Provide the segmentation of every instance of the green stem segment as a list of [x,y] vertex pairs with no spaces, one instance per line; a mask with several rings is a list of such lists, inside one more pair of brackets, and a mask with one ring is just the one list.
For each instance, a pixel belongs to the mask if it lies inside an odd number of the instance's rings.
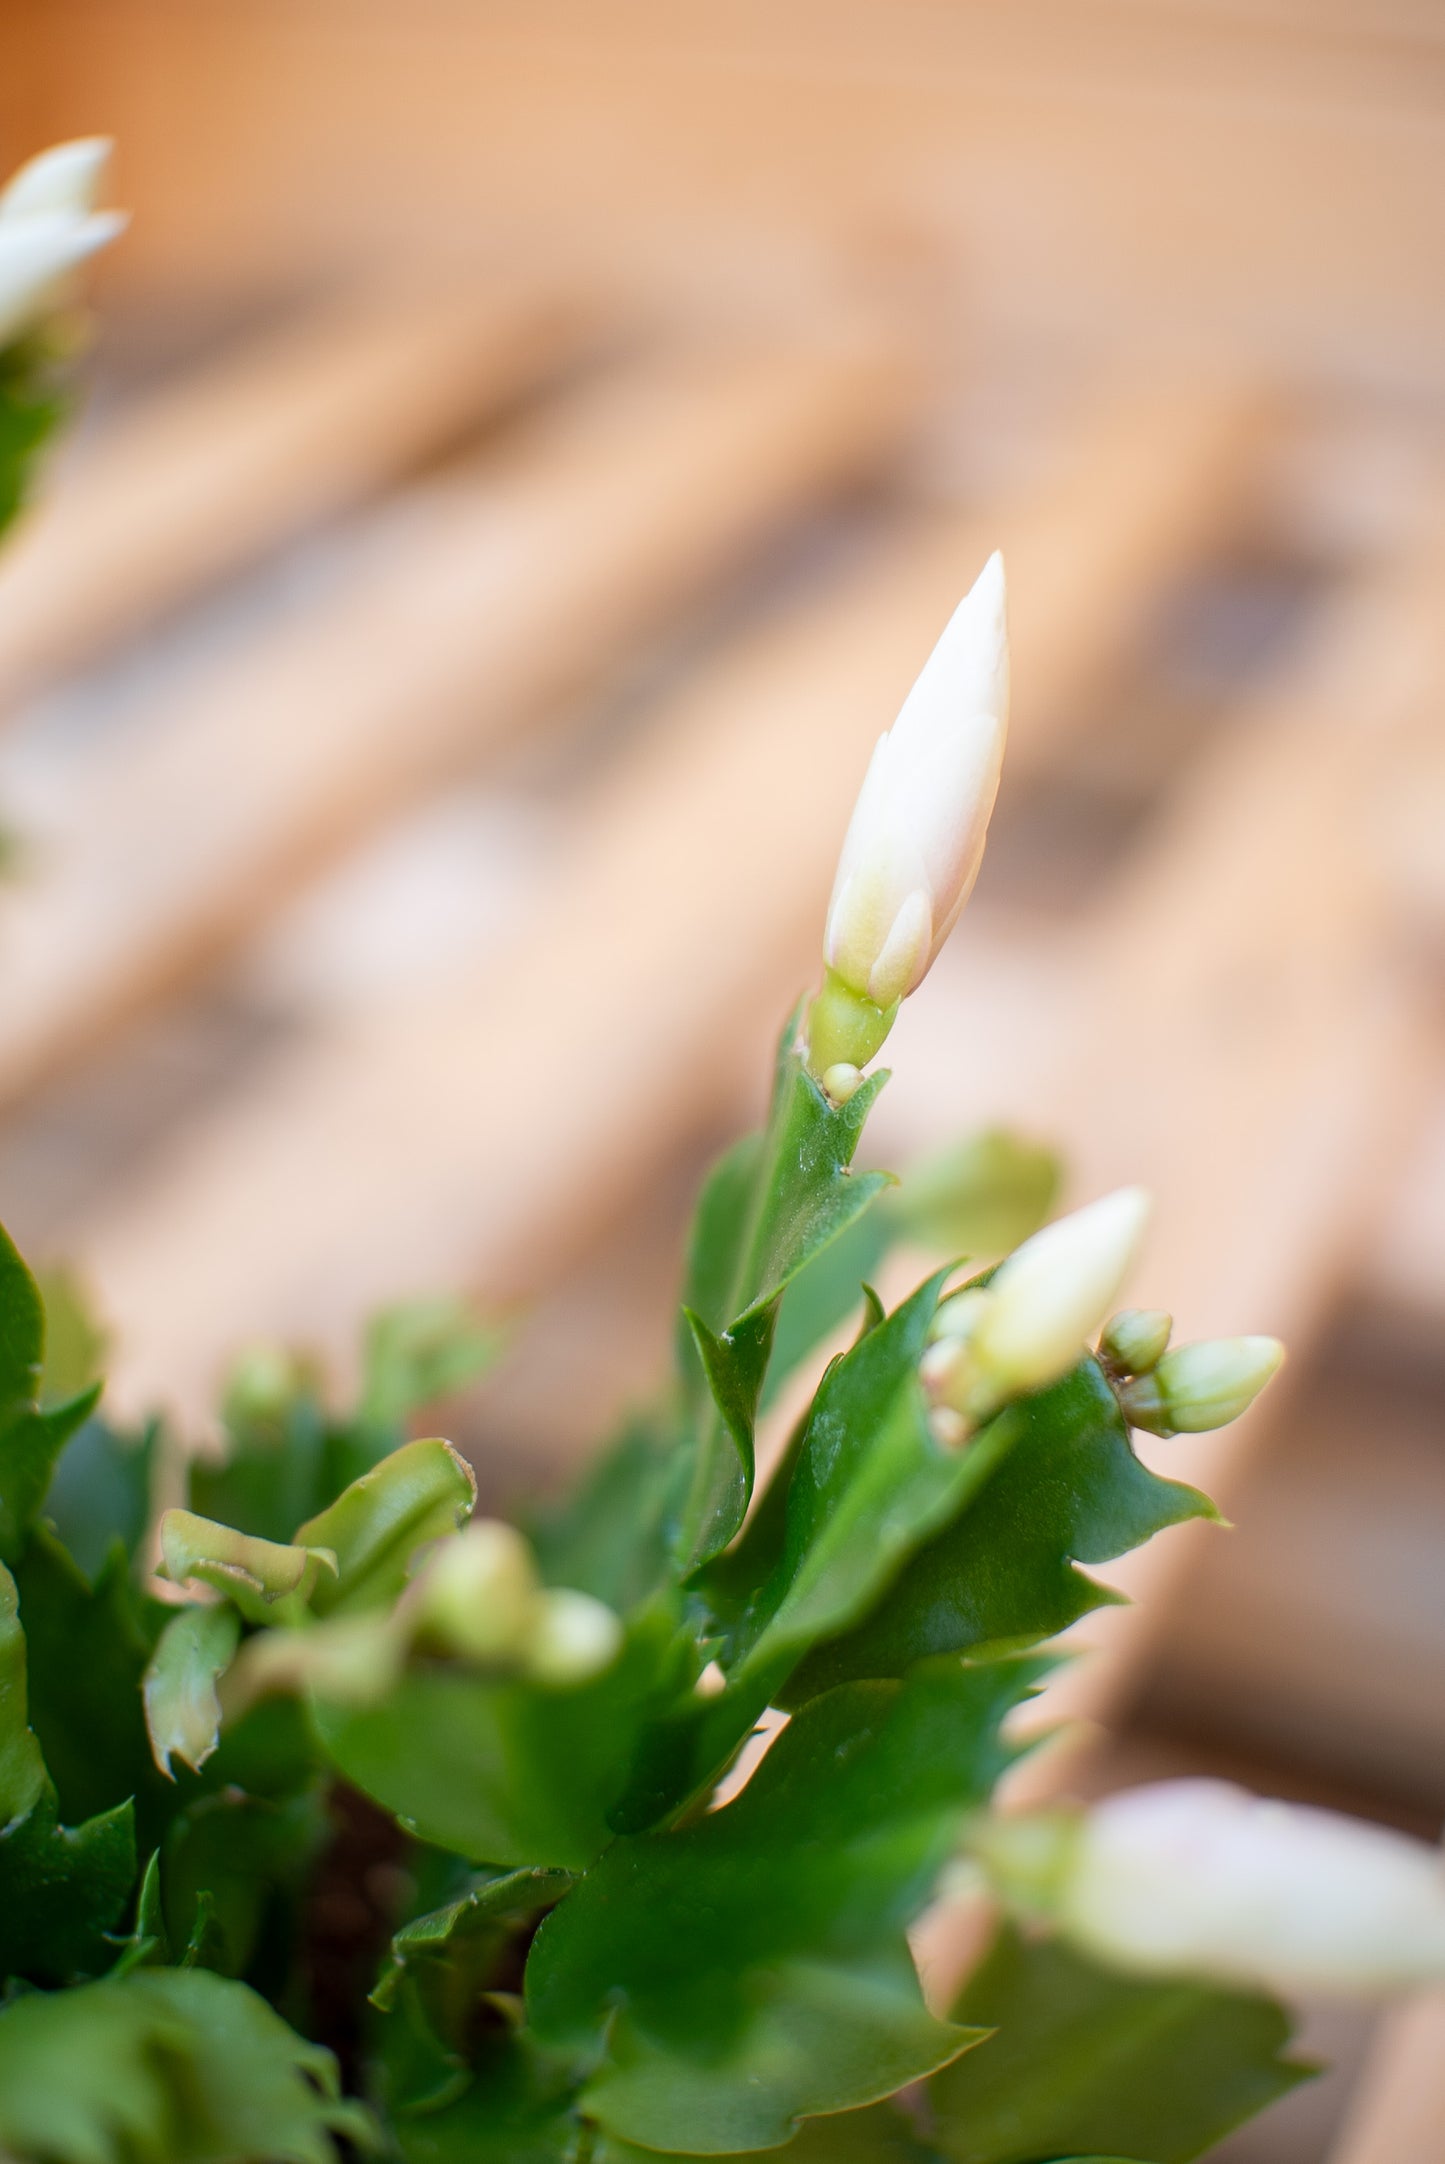
[[856,991],[830,968],[807,1013],[807,1070],[819,1081],[834,1065],[845,1064],[861,1068],[876,1055],[892,1029],[900,1001],[883,1008]]

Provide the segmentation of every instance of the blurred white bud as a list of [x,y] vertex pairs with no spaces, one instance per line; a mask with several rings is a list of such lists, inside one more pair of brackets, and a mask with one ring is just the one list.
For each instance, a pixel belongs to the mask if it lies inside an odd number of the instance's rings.
[[1149,1198],[1142,1189],[1126,1187],[1042,1228],[1004,1260],[987,1287],[988,1303],[968,1341],[971,1359],[992,1403],[1045,1387],[1073,1364],[1111,1306],[1134,1259],[1149,1211]]
[[1206,1779],[1153,1784],[1109,1797],[1087,1815],[1064,1846],[1049,1908],[1060,1928],[1082,1948],[1113,1964],[1144,1974],[1189,1975],[1283,1992],[1310,1991],[1375,1994],[1445,1979],[1445,1870],[1439,1850],[1394,1831],[1319,1809],[1258,1798],[1230,1784]]
[[829,969],[854,993],[885,1009],[918,986],[945,941],[977,876],[999,779],[1007,725],[1008,664],[1003,563],[995,553],[953,616],[898,715],[874,751],[842,848],[823,945]]
[[621,1649],[623,1630],[619,1618],[604,1603],[582,1592],[555,1588],[545,1593],[530,1635],[526,1656],[527,1670],[536,1680],[561,1687],[581,1684],[610,1666]]
[[99,138],[60,145],[24,165],[0,194],[0,347],[35,325],[64,301],[68,277],[87,259],[116,238],[127,222],[122,214],[94,211],[110,148]]
[[531,1549],[521,1534],[500,1520],[475,1520],[462,1531],[438,1544],[423,1568],[413,1592],[413,1628],[419,1637],[437,1640],[452,1652],[481,1663],[515,1658],[525,1652],[542,1611],[542,1593]]
[[43,151],[22,165],[0,192],[0,218],[26,217],[53,212],[89,213],[95,209],[113,148],[110,138],[91,137],[67,141]]
[[1262,1335],[1188,1343],[1164,1354],[1153,1370],[1121,1385],[1117,1394],[1126,1417],[1133,1425],[1162,1436],[1217,1429],[1239,1418],[1278,1370],[1286,1353],[1279,1339]]
[[1117,1372],[1130,1376],[1141,1376],[1153,1369],[1167,1349],[1173,1325],[1172,1315],[1162,1309],[1130,1309],[1120,1311],[1109,1320],[1100,1338],[1099,1353]]

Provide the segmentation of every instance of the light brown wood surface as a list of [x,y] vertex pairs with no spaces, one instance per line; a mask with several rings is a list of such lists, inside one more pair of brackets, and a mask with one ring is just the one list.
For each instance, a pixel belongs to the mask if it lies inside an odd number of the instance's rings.
[[62,826],[34,844],[31,874],[0,897],[0,1097],[19,1093],[274,908],[298,881],[373,823],[393,817],[409,797],[532,723],[547,705],[582,689],[775,532],[891,453],[912,409],[912,373],[888,339],[820,337],[660,355],[582,390],[508,449],[413,497],[329,596],[172,695],[168,704],[94,749],[66,793]]
[[395,277],[314,305],[276,331],[229,349],[225,358],[154,390],[81,449],[28,515],[0,565],[0,719],[37,683],[79,666],[310,527],[357,504],[473,428],[576,346],[594,312],[543,281],[481,271],[442,291]]
[[1329,2164],[1445,2164],[1445,1993],[1423,1994],[1386,2014],[1338,2142],[1330,2150]]
[[[582,809],[552,885],[514,946],[446,996],[299,1050],[241,1106],[175,1149],[159,1180],[91,1229],[80,1250],[117,1322],[131,1388],[204,1402],[223,1350],[259,1331],[313,1336],[342,1357],[366,1308],[416,1287],[465,1281],[503,1305],[544,1283],[697,1117],[744,1046],[761,1062],[782,1003],[810,969],[833,860],[868,749],[987,550],[1002,538],[1023,591],[1052,567],[1051,635],[1021,689],[1014,744],[1022,768],[1074,717],[1067,691],[1126,637],[1200,522],[1198,502],[1183,510],[1164,441],[1134,442],[1133,491],[1080,491],[1102,438],[1121,448],[1114,405],[1081,425],[1053,489],[920,535],[732,651],[663,713]],[[1219,442],[1212,462],[1195,468],[1198,490],[1218,504]],[[1103,536],[1101,500],[1133,537]],[[267,1228],[285,1222],[284,1252]]]

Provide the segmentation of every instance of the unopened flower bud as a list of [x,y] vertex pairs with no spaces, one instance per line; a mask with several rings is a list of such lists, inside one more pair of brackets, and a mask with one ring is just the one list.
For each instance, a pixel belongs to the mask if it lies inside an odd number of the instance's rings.
[[437,1546],[418,1580],[414,1592],[413,1627],[419,1637],[435,1641],[463,1657],[484,1663],[515,1658],[529,1645],[541,1611],[542,1593],[533,1555],[523,1535],[500,1520],[479,1520]]
[[863,1077],[858,1065],[843,1061],[839,1061],[828,1067],[821,1077],[823,1089],[833,1104],[837,1107],[847,1103],[861,1085]]
[[1162,1309],[1130,1309],[1119,1310],[1107,1323],[1100,1339],[1099,1352],[1106,1362],[1119,1373],[1128,1376],[1141,1376],[1153,1369],[1167,1349],[1173,1325],[1173,1317]]
[[[1007,725],[1008,666],[1003,565],[995,554],[955,613],[890,729],[878,740],[842,848],[824,937],[828,979],[810,1020],[810,1064],[815,1074],[840,1060],[862,1065],[882,1043],[898,1001],[921,983],[958,916],[978,873],[999,778]],[[855,1016],[848,1013],[849,999],[862,1004]]]
[[1284,1359],[1285,1349],[1280,1340],[1266,1336],[1248,1336],[1229,1339],[1207,1340],[1175,1348],[1164,1355],[1151,1372],[1124,1383],[1118,1391],[1121,1408],[1132,1425],[1162,1436],[1214,1430],[1239,1418],[1274,1375]]
[[1319,1809],[1259,1798],[1223,1781],[1183,1779],[1117,1793],[1068,1826],[1045,1814],[1053,1832],[1028,1905],[1044,1912],[1083,1950],[1124,1969],[1147,1975],[1185,1975],[1273,1991],[1375,1994],[1445,1980],[1445,1870],[1439,1850],[1392,1830]]
[[94,206],[110,148],[98,138],[56,146],[20,169],[0,195],[0,347],[21,335],[61,302],[69,273],[117,236],[127,222],[119,214],[94,212]]
[[526,1669],[535,1680],[558,1687],[579,1685],[611,1666],[621,1648],[623,1632],[619,1618],[604,1603],[581,1591],[554,1589],[544,1593],[526,1651]]
[[1043,1388],[1069,1369],[1115,1299],[1132,1262],[1149,1210],[1148,1196],[1139,1188],[1121,1189],[1043,1228],[1003,1261],[988,1287],[988,1303],[970,1340],[971,1353],[993,1403]]

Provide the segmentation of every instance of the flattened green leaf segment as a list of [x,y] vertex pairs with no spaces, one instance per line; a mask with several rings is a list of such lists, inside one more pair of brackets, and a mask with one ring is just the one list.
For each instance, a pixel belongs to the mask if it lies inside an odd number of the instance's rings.
[[14,1564],[20,1555],[28,1530],[44,1498],[59,1451],[94,1408],[100,1394],[98,1384],[61,1404],[41,1409],[39,1402],[45,1331],[44,1307],[38,1287],[8,1236],[0,1230],[0,1562]]
[[956,2020],[984,2023],[997,2032],[979,2050],[933,2079],[928,2094],[933,2142],[949,2164],[1035,2164],[1039,2158],[1124,2159],[1133,2164],[1185,2164],[1211,2150],[1230,2130],[1309,2077],[1314,2069],[1281,2057],[1290,2035],[1288,2019],[1271,2000],[1202,1986],[1138,1981],[1097,1969],[1057,1943],[1028,1940],[1009,1927],[968,1982],[953,2010]]
[[791,1050],[784,1050],[767,1131],[730,1151],[715,1170],[701,1201],[690,1257],[684,1308],[694,1349],[682,1348],[684,1375],[698,1428],[692,1481],[677,1547],[683,1570],[695,1569],[723,1550],[743,1521],[753,1484],[753,1428],[770,1357],[779,1301],[790,1282],[855,1222],[892,1179],[884,1173],[853,1174],[849,1169],[866,1116],[887,1076],[875,1075],[842,1107],[832,1106]]
[[605,2053],[582,2101],[617,2137],[661,2149],[697,2148],[700,2128],[718,2152],[783,2142],[799,2117],[869,2103],[962,2051],[973,2034],[925,2013],[903,1931],[927,1900],[969,1805],[985,1796],[1010,1758],[998,1725],[1040,1675],[1038,1664],[1002,1663],[971,1670],[951,1661],[928,1664],[905,1682],[857,1685],[815,1702],[782,1733],[737,1801],[687,1827],[618,1840],[538,1930],[527,1972],[528,2007],[540,2042],[555,2049]]
[[808,1656],[789,1681],[784,1703],[794,1705],[849,1678],[904,1674],[915,1660],[944,1652],[1026,1645],[1051,1637],[1094,1608],[1119,1598],[1075,1566],[1120,1557],[1164,1528],[1196,1517],[1216,1518],[1214,1507],[1198,1490],[1158,1478],[1135,1457],[1114,1394],[1093,1359],[1085,1359],[1055,1386],[1008,1409],[1017,1431],[983,1485],[943,1529],[915,1553],[907,1571],[858,1627]]
[[248,2164],[260,2157],[282,2164],[337,2164],[336,2136],[344,2135],[366,2150],[377,2147],[374,2122],[362,2106],[341,2099],[332,2055],[299,2037],[247,1986],[203,1971],[149,1969],[54,1996],[29,1995],[0,2010],[0,2148],[18,2157],[44,2156],[50,2164]]

